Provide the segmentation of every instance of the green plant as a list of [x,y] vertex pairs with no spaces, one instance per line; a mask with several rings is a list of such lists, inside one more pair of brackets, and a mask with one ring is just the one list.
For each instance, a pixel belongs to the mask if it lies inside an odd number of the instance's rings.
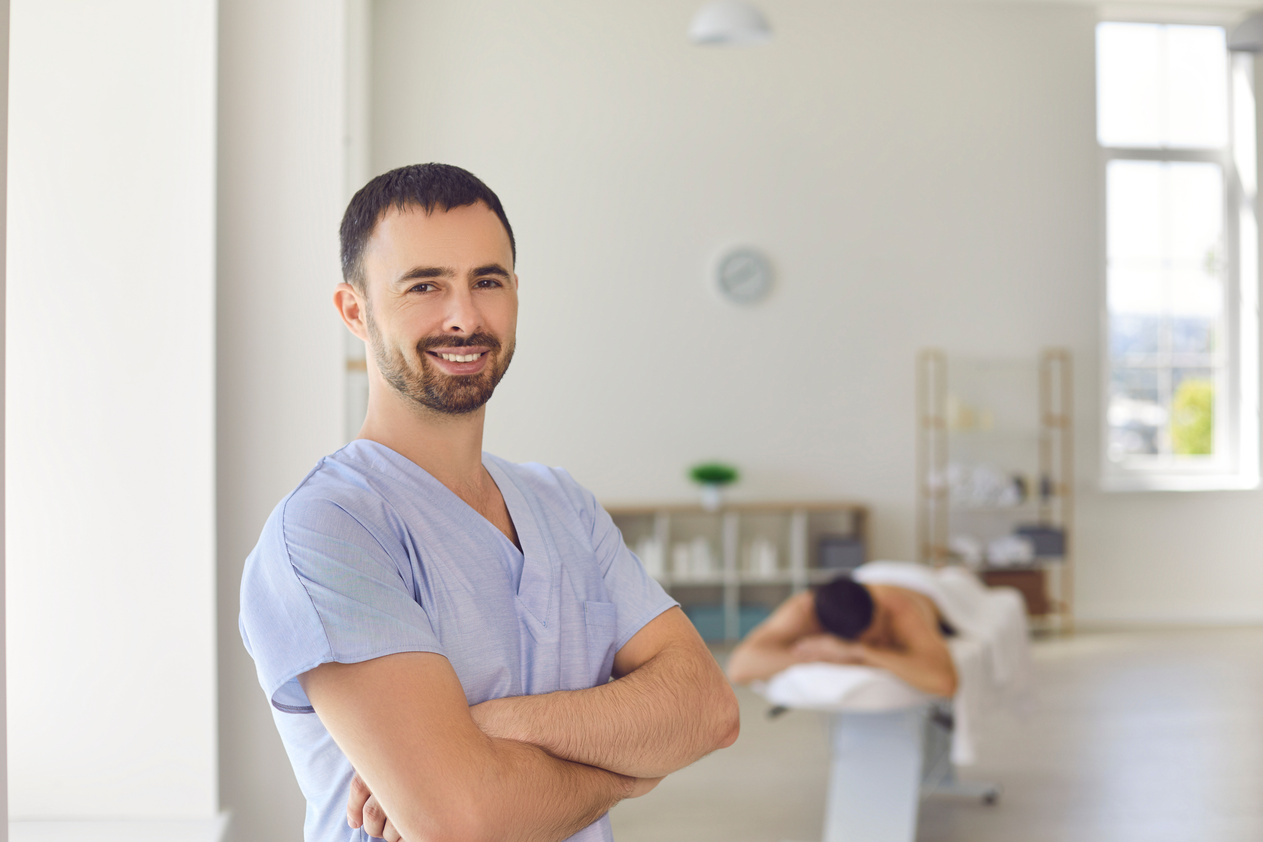
[[1209,455],[1213,453],[1214,409],[1214,385],[1211,381],[1189,379],[1183,381],[1177,389],[1173,399],[1171,422],[1172,449],[1176,455]]
[[702,485],[725,485],[735,482],[739,476],[737,470],[732,466],[716,462],[709,462],[696,465],[689,470],[689,474],[692,480]]

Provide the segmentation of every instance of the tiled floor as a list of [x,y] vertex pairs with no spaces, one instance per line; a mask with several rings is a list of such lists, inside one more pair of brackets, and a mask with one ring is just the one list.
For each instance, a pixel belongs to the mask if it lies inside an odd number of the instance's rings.
[[[1263,838],[1263,629],[1080,633],[1074,637],[1040,640],[1033,647],[1038,684],[1031,705],[1019,716],[996,716],[979,738],[980,764],[962,771],[961,777],[998,781],[1004,792],[997,806],[933,798],[922,803],[917,842],[1260,842]],[[768,722],[763,701],[741,689],[742,734],[737,744],[667,778],[650,796],[620,804],[612,814],[617,842],[810,842],[821,839],[827,766],[826,726],[821,715],[796,712]]]

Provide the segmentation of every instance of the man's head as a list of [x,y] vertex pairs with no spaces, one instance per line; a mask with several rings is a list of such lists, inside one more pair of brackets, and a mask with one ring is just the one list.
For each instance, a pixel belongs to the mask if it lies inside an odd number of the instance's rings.
[[816,589],[815,598],[815,610],[818,621],[825,631],[848,640],[856,640],[870,628],[875,616],[875,605],[872,595],[866,587],[856,582],[848,575],[843,575]]
[[382,379],[370,378],[370,416],[375,394],[389,406],[401,399],[413,409],[461,416],[485,405],[508,366],[514,352],[517,309],[517,278],[514,272],[515,246],[505,214],[495,194],[468,172],[448,165],[428,164],[399,169],[377,177],[358,192],[349,205],[341,227],[344,280],[335,294],[335,303],[349,329],[366,342],[373,366]]
[[363,293],[366,289],[364,281],[363,253],[379,222],[388,210],[404,211],[416,207],[428,214],[482,202],[498,217],[508,237],[514,262],[516,258],[516,244],[511,226],[496,194],[473,174],[461,168],[445,164],[429,163],[401,167],[375,177],[357,192],[348,205],[340,226],[341,259],[343,278]]

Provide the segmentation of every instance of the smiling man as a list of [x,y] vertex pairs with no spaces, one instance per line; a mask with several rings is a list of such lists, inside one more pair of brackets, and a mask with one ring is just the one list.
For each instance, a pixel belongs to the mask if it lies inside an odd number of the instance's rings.
[[368,350],[369,406],[359,438],[322,461],[275,509],[245,567],[240,627],[308,805],[305,831],[308,842],[384,837],[389,840],[611,840],[607,810],[621,799],[646,794],[660,778],[737,738],[736,701],[719,668],[682,612],[643,569],[595,498],[560,469],[514,464],[481,451],[486,404],[513,358],[518,302],[514,236],[498,198],[474,175],[453,166],[430,164],[397,169],[372,180],[351,200],[341,227],[343,278],[334,295],[338,313]]

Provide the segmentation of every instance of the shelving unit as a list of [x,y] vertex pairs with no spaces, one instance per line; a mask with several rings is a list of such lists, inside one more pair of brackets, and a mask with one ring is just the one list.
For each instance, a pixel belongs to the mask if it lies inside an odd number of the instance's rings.
[[[1033,360],[951,359],[941,350],[925,350],[919,356],[917,369],[918,455],[918,544],[921,561],[938,566],[954,561],[970,564],[988,584],[1013,586],[1023,593],[1036,630],[1071,631],[1073,626],[1073,494],[1072,365],[1068,350],[1048,348]],[[1014,540],[1020,534],[1034,544],[1034,557],[1025,557],[1030,548]]]
[[688,505],[607,506],[627,545],[639,556],[651,574],[677,599],[705,638],[712,641],[738,640],[789,595],[827,580],[867,559],[867,506],[839,501],[835,503],[747,503],[728,505],[714,512]]

